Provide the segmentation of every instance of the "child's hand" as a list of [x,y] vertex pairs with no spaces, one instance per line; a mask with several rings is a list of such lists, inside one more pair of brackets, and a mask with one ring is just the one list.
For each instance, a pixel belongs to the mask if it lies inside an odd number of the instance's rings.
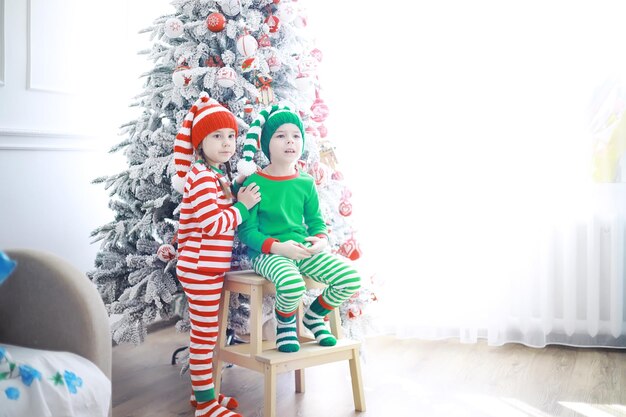
[[274,242],[271,247],[270,252],[279,255],[295,260],[300,260],[309,258],[311,255],[308,250],[303,245],[292,240],[284,242]]
[[246,206],[247,209],[249,210],[261,200],[261,195],[259,191],[259,187],[256,183],[252,183],[247,186],[240,189],[237,195],[237,200]]
[[304,239],[312,244],[307,248],[306,249],[311,255],[319,253],[323,251],[328,245],[328,239],[326,238],[321,238],[317,236],[311,236]]

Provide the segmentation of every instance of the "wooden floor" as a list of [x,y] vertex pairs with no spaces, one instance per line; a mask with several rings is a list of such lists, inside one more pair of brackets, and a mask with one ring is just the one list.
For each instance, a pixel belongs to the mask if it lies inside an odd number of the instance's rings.
[[[518,417],[580,416],[593,417],[626,416],[626,351],[602,349],[585,349],[551,346],[541,350],[513,344],[500,347],[488,347],[484,341],[477,344],[460,344],[457,340],[435,341],[400,340],[387,336],[376,336],[364,341],[362,366],[367,412],[354,412],[347,361],[306,369],[306,393],[295,394],[293,373],[278,375],[277,417],[417,417],[463,417],[467,416]],[[113,413],[114,417],[171,416],[194,416],[188,401],[190,389],[189,374],[180,375],[180,367],[170,365],[171,355],[176,348],[187,344],[188,335],[178,333],[172,326],[150,333],[144,344],[137,347],[124,345],[113,348]],[[236,397],[241,404],[237,411],[245,417],[262,417],[263,380],[261,374],[233,366],[223,372],[222,392]]]

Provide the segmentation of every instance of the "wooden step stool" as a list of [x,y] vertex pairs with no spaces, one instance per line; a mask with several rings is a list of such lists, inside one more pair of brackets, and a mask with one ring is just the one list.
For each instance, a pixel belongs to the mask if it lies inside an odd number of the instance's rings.
[[[305,389],[304,368],[348,359],[352,383],[352,387],[355,410],[365,412],[365,405],[360,366],[359,349],[361,342],[342,338],[340,317],[338,307],[329,314],[331,331],[337,339],[337,345],[330,347],[319,346],[314,339],[304,335],[304,327],[301,322],[303,316],[302,305],[298,308],[297,319],[298,333],[301,346],[300,351],[293,353],[279,352],[275,347],[275,341],[262,341],[262,312],[263,296],[275,293],[275,285],[252,271],[226,272],[222,297],[223,301],[219,313],[219,334],[217,344],[214,350],[213,362],[216,392],[220,392],[221,372],[225,363],[235,364],[264,374],[264,417],[276,417],[276,380],[278,374],[295,370],[295,391],[302,394]],[[226,346],[226,331],[228,323],[230,292],[246,294],[250,295],[250,343]],[[324,285],[307,278],[305,280],[307,288],[324,288]]]

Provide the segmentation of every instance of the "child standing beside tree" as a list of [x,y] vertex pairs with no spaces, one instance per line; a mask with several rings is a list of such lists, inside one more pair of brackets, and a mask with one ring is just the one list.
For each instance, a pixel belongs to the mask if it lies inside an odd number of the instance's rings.
[[[341,258],[325,251],[328,245],[327,228],[319,207],[319,199],[313,178],[305,172],[299,171],[297,162],[302,154],[304,145],[304,129],[300,117],[286,106],[275,105],[261,111],[258,117],[251,125],[244,142],[243,155],[238,164],[238,173],[249,176],[243,185],[257,183],[264,199],[250,210],[250,214],[238,230],[239,239],[248,246],[249,255],[256,272],[276,285],[277,349],[282,352],[296,352],[300,349],[296,328],[296,312],[306,288],[303,279],[303,275],[327,285],[322,294],[315,299],[303,317],[303,325],[313,333],[319,345],[330,346],[336,345],[336,340],[324,324],[324,317],[360,288],[360,277],[356,270]],[[258,149],[258,143],[271,164],[256,173],[257,168],[252,159]]]
[[[235,228],[249,217],[249,210],[260,201],[259,188],[253,183],[240,189],[234,204],[230,184],[219,167],[230,160],[236,149],[235,141],[238,129],[235,116],[223,106],[203,92],[187,114],[175,140],[174,159],[177,173],[172,181],[174,188],[183,194],[177,239],[178,247],[177,276],[187,296],[191,326],[189,354],[189,365],[193,391],[191,402],[196,408],[195,417],[242,417],[228,410],[238,406],[233,398],[215,395],[214,378],[212,365],[213,351],[217,341],[218,327],[218,314],[224,275],[230,268]],[[192,164],[194,153],[200,158]]]

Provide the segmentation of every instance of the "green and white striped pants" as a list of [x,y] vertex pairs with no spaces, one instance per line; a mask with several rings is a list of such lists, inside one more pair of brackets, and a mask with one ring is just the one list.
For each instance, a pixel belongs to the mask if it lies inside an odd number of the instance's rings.
[[275,284],[276,290],[276,309],[281,312],[291,312],[297,309],[302,296],[306,289],[303,279],[303,275],[316,281],[327,285],[322,294],[322,298],[329,306],[336,307],[346,300],[360,288],[360,276],[354,268],[340,257],[326,252],[321,252],[303,260],[294,260],[275,254],[262,254],[256,257],[253,262],[253,267],[256,272]]

